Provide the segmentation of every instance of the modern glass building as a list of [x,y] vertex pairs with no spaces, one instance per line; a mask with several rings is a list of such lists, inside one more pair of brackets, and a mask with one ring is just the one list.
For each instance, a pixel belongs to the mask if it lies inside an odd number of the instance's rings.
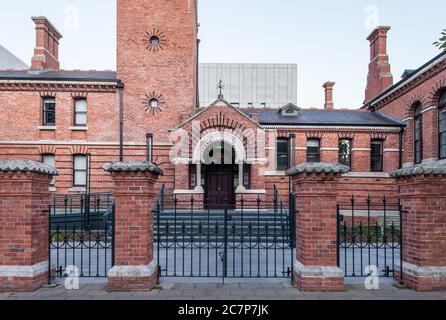
[[233,105],[245,107],[251,106],[258,107],[264,106],[278,108],[290,103],[297,105],[297,64],[228,64],[204,63],[199,65],[199,84],[200,106],[205,107],[209,105],[217,99],[218,93],[217,85],[221,79],[224,86],[223,94],[226,100]]

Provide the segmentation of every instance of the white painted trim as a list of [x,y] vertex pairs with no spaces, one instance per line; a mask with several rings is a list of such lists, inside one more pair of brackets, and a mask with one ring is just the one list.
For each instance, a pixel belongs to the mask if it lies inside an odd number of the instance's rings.
[[269,126],[263,126],[263,128],[268,129],[320,129],[341,130],[345,131],[366,130],[376,131],[395,132],[400,132],[402,128],[398,127],[374,127],[348,126],[325,126],[321,125],[315,126],[308,126],[300,125],[292,126],[294,125],[284,126],[276,125],[278,126],[273,126],[267,125]]
[[400,150],[398,149],[384,149],[383,152],[400,152]]
[[124,278],[128,277],[137,278],[147,278],[153,276],[157,271],[157,265],[155,261],[153,261],[147,266],[116,266],[111,269],[108,273],[108,277],[115,278]]
[[343,176],[341,177],[346,177],[365,178],[388,178],[391,176],[387,173],[379,172],[349,172],[341,175]]
[[45,261],[31,266],[0,266],[0,277],[16,277],[31,278],[36,277],[48,272],[49,261]]
[[174,158],[172,162],[174,165],[183,164],[190,164],[192,161],[192,159],[188,158],[176,158],[175,159]]
[[[97,146],[118,146],[121,144],[118,142],[97,142],[77,141],[71,140],[73,141],[63,141],[43,140],[38,141],[0,141],[0,145],[62,145],[69,146],[74,145]],[[125,142],[123,146],[146,146],[146,142]],[[154,146],[159,147],[170,147],[174,146],[173,144],[163,143],[154,143]]]
[[421,111],[421,114],[423,114],[430,111],[431,110],[435,110],[439,107],[435,106],[431,106],[431,107],[425,109]]
[[200,189],[200,190],[195,189],[191,190],[184,190],[176,189],[178,190],[174,190],[174,194],[179,195],[189,195],[200,194],[204,194],[204,190]]
[[265,194],[267,193],[265,189],[260,189],[258,190],[252,189],[250,190],[246,190],[236,191],[236,194]]
[[339,148],[330,148],[326,147],[328,148],[320,148],[320,151],[339,151]]
[[295,147],[295,150],[302,151],[306,151],[307,149],[307,147]]
[[267,176],[286,176],[286,171],[265,171],[264,175]]
[[268,162],[269,161],[265,158],[248,158],[244,161],[248,164],[264,164]]
[[49,187],[49,192],[56,192],[57,191],[56,187]]
[[67,191],[75,193],[80,192],[86,192],[86,188],[84,187],[75,187],[71,188]]
[[344,273],[341,269],[337,267],[317,266],[305,266],[300,262],[297,259],[294,264],[294,271],[301,277],[313,277],[340,278],[344,278]]
[[68,130],[75,131],[88,131],[88,127],[79,127],[73,126],[68,128],[70,129]]
[[407,122],[411,120],[415,120],[414,119],[413,117],[408,117],[406,118],[401,121],[406,122]]
[[38,126],[37,129],[41,131],[53,131],[57,130],[57,127],[55,126]]
[[359,151],[371,151],[371,148],[352,148],[351,152],[352,150],[352,152]]

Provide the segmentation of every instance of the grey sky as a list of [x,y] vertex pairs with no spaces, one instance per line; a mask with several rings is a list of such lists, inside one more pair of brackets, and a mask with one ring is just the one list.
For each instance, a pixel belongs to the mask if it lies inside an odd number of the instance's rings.
[[[328,80],[336,81],[335,94],[336,107],[359,107],[363,101],[369,55],[369,47],[365,39],[375,25],[392,25],[389,35],[389,51],[392,70],[397,82],[405,68],[416,68],[440,52],[432,44],[439,36],[442,29],[446,27],[444,23],[445,1],[435,0],[414,1],[392,0],[365,1],[361,0],[341,0],[337,1],[319,0],[308,1],[288,0],[201,0],[199,4],[200,36],[202,42],[200,55],[202,62],[279,63],[295,63],[299,64],[298,103],[304,107],[320,107],[323,103],[323,83]],[[57,26],[64,36],[61,42],[60,58],[62,67],[66,69],[116,69],[115,39],[116,27],[115,0],[58,0],[42,0],[38,1],[16,0],[2,3],[0,37],[0,43],[29,64],[34,44],[33,22],[29,18],[35,15],[45,15]]]

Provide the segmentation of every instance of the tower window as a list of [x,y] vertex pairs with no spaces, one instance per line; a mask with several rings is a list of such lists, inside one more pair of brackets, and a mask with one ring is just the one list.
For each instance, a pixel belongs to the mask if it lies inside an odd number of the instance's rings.
[[87,156],[85,155],[75,155],[73,158],[73,174],[74,186],[77,187],[86,187],[87,183]]
[[158,46],[160,44],[160,40],[158,36],[152,36],[150,39],[150,41],[151,45],[156,46]]

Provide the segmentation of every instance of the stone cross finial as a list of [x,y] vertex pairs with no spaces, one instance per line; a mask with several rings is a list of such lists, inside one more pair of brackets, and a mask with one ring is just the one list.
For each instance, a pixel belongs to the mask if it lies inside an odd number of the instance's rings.
[[222,92],[225,87],[223,84],[222,80],[220,80],[218,84],[217,88],[219,91],[219,99],[222,99],[223,98],[223,94]]

